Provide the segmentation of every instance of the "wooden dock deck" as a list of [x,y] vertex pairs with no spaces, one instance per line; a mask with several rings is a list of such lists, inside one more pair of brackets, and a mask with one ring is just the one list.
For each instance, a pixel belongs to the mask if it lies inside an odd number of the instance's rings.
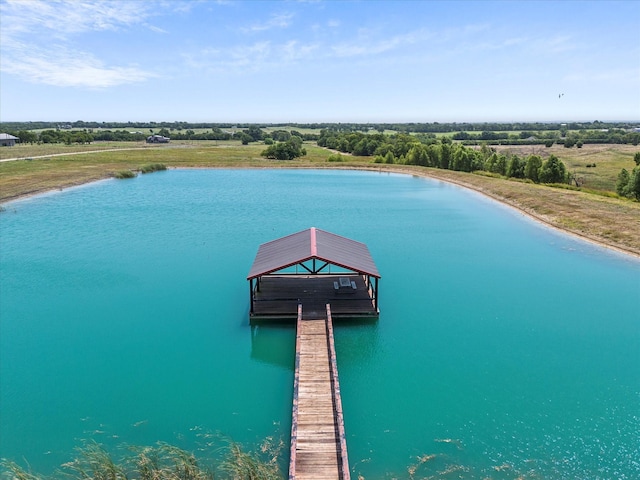
[[319,315],[314,311],[303,316],[303,305],[298,306],[296,345],[296,363],[295,368],[289,479],[294,480],[312,479],[316,480],[335,479],[350,480],[350,474],[347,455],[346,442],[336,361],[330,304],[326,304],[326,313]]
[[350,275],[346,277],[357,285],[355,289],[335,289],[334,285],[343,275],[309,275],[305,276],[279,275],[270,275],[262,278],[260,282],[260,289],[253,292],[254,298],[252,319],[287,318],[296,319],[298,305],[302,303],[305,309],[305,315],[311,312],[317,312],[318,316],[324,316],[327,303],[331,304],[331,308],[334,318],[349,317],[358,317],[377,318],[379,313],[373,300],[370,286],[362,275]]

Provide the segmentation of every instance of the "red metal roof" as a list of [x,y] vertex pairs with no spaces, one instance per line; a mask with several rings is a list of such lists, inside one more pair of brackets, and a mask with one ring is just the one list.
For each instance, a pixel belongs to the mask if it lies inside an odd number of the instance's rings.
[[344,268],[379,278],[381,277],[367,247],[364,243],[359,242],[312,227],[312,228],[283,237],[260,245],[255,259],[248,276],[248,280],[280,270],[309,260],[316,259]]

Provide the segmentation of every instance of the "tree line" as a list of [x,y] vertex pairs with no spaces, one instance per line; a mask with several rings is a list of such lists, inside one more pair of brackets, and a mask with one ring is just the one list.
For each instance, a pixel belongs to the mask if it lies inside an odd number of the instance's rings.
[[30,130],[14,130],[7,132],[19,138],[19,143],[47,143],[84,144],[96,141],[143,141],[150,135],[155,134],[164,136],[176,140],[239,140],[244,144],[263,141],[268,144],[278,141],[286,142],[292,137],[296,137],[304,141],[315,141],[319,138],[318,134],[301,133],[295,130],[277,130],[270,132],[266,132],[256,126],[252,126],[246,129],[230,132],[224,131],[220,128],[215,127],[208,131],[196,133],[192,128],[184,131],[171,131],[167,128],[155,129],[149,129],[147,134],[141,131],[113,130],[103,130],[95,131],[91,128],[87,128],[80,131],[61,129],[47,129],[38,133]]
[[537,183],[569,183],[572,178],[562,161],[552,154],[545,161],[539,155],[531,155],[525,158],[511,154],[499,154],[491,147],[484,145],[479,148],[473,148],[459,143],[455,143],[448,137],[435,138],[419,140],[414,135],[402,134],[387,135],[383,134],[364,134],[356,132],[343,133],[327,130],[323,130],[318,141],[318,145],[343,152],[363,156],[373,156],[375,163],[414,165],[467,172],[483,171],[511,178],[527,179]]
[[486,132],[514,132],[575,131],[590,130],[594,131],[617,130],[628,132],[640,127],[640,122],[602,122],[597,120],[592,122],[478,122],[420,123],[416,122],[400,123],[353,123],[325,122],[303,123],[239,123],[217,122],[187,122],[183,121],[165,122],[102,122],[77,120],[73,122],[48,122],[44,121],[22,122],[0,122],[0,130],[5,131],[58,129],[65,130],[100,129],[107,130],[142,130],[166,128],[171,131],[214,129],[236,129],[241,130],[256,127],[262,129],[284,128],[321,130],[328,129],[344,132],[368,132],[377,131],[381,133],[392,131],[400,133],[446,133],[471,132],[471,134]]
[[452,139],[460,141],[465,144],[477,144],[481,142],[490,144],[513,145],[524,145],[539,144],[551,147],[554,143],[563,145],[567,148],[575,147],[580,148],[585,144],[627,144],[638,145],[640,141],[640,132],[623,130],[619,128],[595,130],[586,129],[574,131],[570,131],[564,127],[559,130],[541,130],[537,131],[523,130],[518,133],[483,131],[477,134],[466,131],[457,132],[452,135]]

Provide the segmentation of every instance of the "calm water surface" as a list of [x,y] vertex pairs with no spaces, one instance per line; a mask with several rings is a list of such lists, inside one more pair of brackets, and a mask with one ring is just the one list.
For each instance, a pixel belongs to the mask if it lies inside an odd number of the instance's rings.
[[375,324],[336,324],[336,344],[352,472],[370,478],[408,477],[408,468],[417,465],[417,476],[441,478],[640,478],[640,262],[544,229],[513,211],[470,192],[439,182],[409,176],[344,171],[237,171],[175,170],[124,181],[107,181],[10,204],[0,216],[0,456],[11,458],[46,474],[73,457],[73,448],[92,438],[112,449],[123,443],[145,445],[164,440],[195,451],[206,446],[212,432],[220,432],[252,448],[269,435],[289,441],[295,334],[289,325],[251,327],[248,323],[248,286],[245,279],[259,244],[313,226],[367,243],[381,272],[381,317]]

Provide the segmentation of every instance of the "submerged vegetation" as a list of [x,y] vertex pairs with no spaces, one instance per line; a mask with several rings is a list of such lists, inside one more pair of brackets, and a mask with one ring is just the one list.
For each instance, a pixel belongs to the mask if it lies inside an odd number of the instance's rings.
[[229,442],[216,450],[220,458],[217,462],[213,460],[200,460],[192,453],[176,446],[161,442],[153,446],[144,447],[124,446],[120,450],[125,452],[116,457],[105,449],[101,444],[91,441],[78,448],[74,459],[62,465],[60,470],[50,477],[43,476],[24,468],[15,462],[3,459],[1,463],[3,477],[12,480],[56,480],[60,479],[73,480],[127,480],[131,479],[148,480],[211,480],[215,479],[250,480],[274,480],[283,478],[280,472],[279,463],[284,444],[269,437],[261,445],[258,452],[245,451],[242,446],[234,442]]

